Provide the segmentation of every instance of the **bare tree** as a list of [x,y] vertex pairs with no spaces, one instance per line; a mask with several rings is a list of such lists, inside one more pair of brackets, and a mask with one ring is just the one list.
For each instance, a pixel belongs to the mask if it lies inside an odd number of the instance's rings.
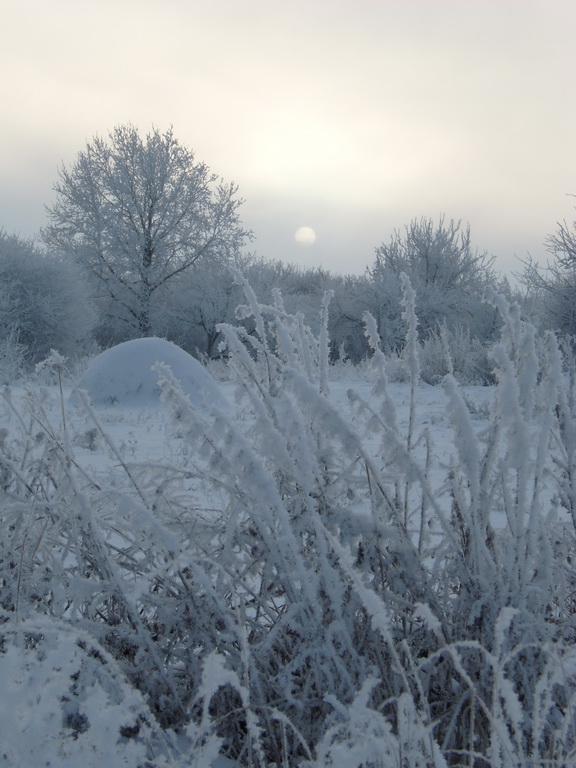
[[559,268],[564,270],[573,274],[576,272],[576,220],[569,225],[566,221],[558,222],[558,228],[557,232],[547,238],[547,244],[549,252],[553,254]]
[[546,326],[570,335],[576,335],[576,220],[570,224],[564,221],[558,223],[558,230],[546,239],[545,243],[548,253],[554,258],[543,267],[539,266],[533,259],[529,258],[524,262],[525,270],[519,277],[521,281],[527,288],[528,298],[540,308],[541,319]]
[[547,275],[543,282],[547,296],[546,305],[548,312],[558,329],[572,335],[576,334],[576,220],[569,225],[564,221],[558,223],[558,230],[547,238],[546,244],[549,252],[554,257],[554,262],[548,265]]
[[[403,272],[408,275],[417,295],[420,330],[424,334],[439,323],[470,325],[474,335],[483,337],[489,334],[493,324],[481,302],[484,287],[496,279],[492,267],[494,259],[485,252],[480,252],[472,246],[469,227],[453,220],[447,223],[442,215],[437,223],[427,218],[415,219],[401,232],[395,231],[389,243],[384,243],[376,249],[376,260],[368,272],[371,281],[378,291],[379,300],[384,308],[378,313],[390,320],[396,318],[399,325],[401,313],[399,309],[400,295],[399,275]],[[396,340],[399,332],[387,322],[388,328],[382,328],[384,335]]]
[[220,181],[204,164],[195,161],[194,154],[179,143],[171,129],[162,134],[156,128],[143,139],[135,127],[128,125],[114,128],[107,140],[97,137],[89,142],[70,170],[62,166],[56,186],[57,201],[47,209],[51,224],[41,232],[44,242],[57,252],[74,257],[89,273],[96,283],[98,296],[109,318],[127,325],[125,336],[146,336],[152,333],[152,302],[159,289],[167,287],[174,278],[193,267],[201,259],[226,261],[238,253],[250,233],[241,227],[237,211],[242,202],[237,196],[237,185]]

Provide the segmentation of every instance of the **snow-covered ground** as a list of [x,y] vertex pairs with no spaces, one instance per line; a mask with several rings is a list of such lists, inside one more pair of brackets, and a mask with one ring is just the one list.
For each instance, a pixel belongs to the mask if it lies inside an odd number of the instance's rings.
[[[128,355],[124,369],[120,371],[116,358],[107,375],[100,363],[77,383],[86,393],[89,409],[79,401],[76,390],[65,379],[62,389],[68,430],[74,455],[79,464],[102,479],[112,475],[117,465],[117,452],[111,452],[106,436],[127,463],[174,461],[182,447],[171,415],[160,399],[156,383],[159,378],[152,361],[146,371]],[[435,458],[441,463],[447,462],[453,449],[452,430],[446,415],[446,399],[442,388],[421,383],[417,391],[415,434],[420,435],[428,428],[432,429]],[[179,364],[173,360],[170,367],[177,381],[185,384],[185,392],[196,406],[201,400],[201,393],[210,390],[210,400],[234,412],[237,419],[245,420],[251,417],[235,383],[225,378],[218,381],[204,370],[201,382],[191,376],[186,355]],[[329,398],[338,408],[343,416],[356,426],[359,420],[347,396],[351,390],[370,404],[375,378],[369,370],[347,367],[335,371],[329,385]],[[10,401],[21,414],[25,409],[25,401],[38,398],[55,429],[62,427],[62,407],[60,386],[54,381],[48,385],[45,379],[40,382],[31,381],[10,388]],[[475,420],[479,431],[486,422],[487,406],[494,394],[494,387],[466,386],[462,391],[475,414]],[[401,432],[407,433],[410,415],[410,385],[406,383],[391,383],[388,390],[396,408],[397,422]],[[13,408],[0,401],[2,424],[9,432],[17,428],[18,420]],[[367,439],[376,447],[379,437],[373,435]],[[195,398],[193,388],[195,383],[199,384]]]
[[[207,534],[219,542],[207,559],[205,578],[221,553],[228,547],[230,560],[218,564],[227,575],[223,580],[223,594],[230,594],[226,581],[229,575],[235,586],[241,585],[235,599],[247,599],[242,608],[244,620],[256,624],[251,589],[263,588],[260,598],[268,613],[264,618],[265,634],[270,626],[281,626],[291,589],[266,591],[266,569],[251,571],[251,537],[262,534],[256,529],[263,522],[263,533],[258,545],[270,540],[273,547],[281,548],[278,542],[289,542],[291,547],[300,535],[304,544],[302,559],[297,553],[293,562],[299,562],[304,575],[295,579],[294,592],[299,593],[307,574],[315,581],[317,573],[306,570],[307,522],[299,529],[298,516],[302,510],[310,512],[310,527],[325,525],[317,511],[316,499],[325,493],[330,507],[324,534],[340,560],[340,582],[332,581],[336,604],[349,594],[349,579],[370,612],[375,627],[383,610],[380,594],[394,591],[397,578],[398,594],[419,593],[402,567],[369,596],[367,585],[379,576],[366,565],[365,580],[354,574],[347,558],[357,553],[356,567],[360,568],[362,543],[358,538],[366,537],[362,555],[371,545],[370,536],[393,536],[399,517],[387,521],[380,530],[375,522],[384,506],[375,501],[373,483],[379,483],[383,499],[388,492],[404,508],[407,530],[420,556],[423,574],[446,567],[434,594],[446,599],[447,614],[453,601],[448,593],[461,577],[452,568],[470,555],[470,570],[482,557],[497,577],[505,582],[508,573],[516,578],[515,558],[525,553],[526,573],[518,576],[519,589],[534,584],[534,594],[543,594],[538,582],[538,569],[533,569],[532,560],[538,544],[530,544],[530,537],[547,536],[547,512],[552,508],[552,493],[546,484],[555,468],[550,459],[551,436],[556,428],[556,438],[564,439],[552,422],[557,414],[552,406],[547,417],[546,410],[524,404],[533,396],[520,392],[519,388],[462,387],[458,390],[418,383],[414,394],[409,383],[388,383],[386,397],[390,398],[387,406],[382,391],[374,393],[378,372],[370,367],[354,368],[344,366],[330,368],[328,386],[320,385],[332,405],[323,411],[325,399],[319,393],[316,380],[291,379],[288,367],[278,382],[289,381],[293,389],[284,400],[276,390],[273,418],[265,411],[270,399],[253,377],[249,380],[256,396],[250,401],[250,390],[245,380],[243,388],[220,368],[213,367],[214,376],[186,354],[157,340],[144,340],[111,350],[96,358],[79,379],[80,391],[71,383],[58,357],[40,371],[33,380],[5,389],[0,403],[0,445],[6,470],[24,482],[22,498],[32,497],[30,530],[35,531],[41,515],[36,515],[37,501],[44,502],[42,473],[52,471],[51,454],[59,453],[59,469],[65,479],[71,463],[80,482],[60,497],[60,479],[55,475],[48,490],[56,489],[57,504],[61,498],[73,508],[79,498],[95,499],[94,525],[102,524],[102,540],[109,547],[114,566],[123,573],[123,587],[132,600],[152,598],[155,612],[163,603],[159,578],[165,564],[174,555],[186,558],[185,548],[203,524],[217,533]],[[106,672],[100,666],[101,652],[84,652],[94,640],[85,627],[91,627],[90,620],[67,639],[67,632],[81,626],[76,619],[69,624],[67,598],[63,593],[62,609],[46,615],[40,610],[36,631],[43,638],[31,652],[16,643],[0,656],[0,678],[24,713],[31,706],[43,707],[37,718],[29,717],[40,750],[43,738],[49,734],[54,755],[58,754],[63,724],[52,714],[48,702],[51,690],[58,692],[60,702],[68,701],[70,681],[87,674],[87,689],[93,692],[79,704],[91,707],[95,735],[86,734],[100,744],[97,728],[112,729],[108,721],[114,721],[114,709],[98,720],[98,695],[104,702],[112,700],[120,713],[122,701],[130,702],[133,720],[147,706],[139,691],[147,687],[140,682],[139,690],[126,688],[121,674],[116,677],[111,655]],[[334,755],[345,742],[353,758],[362,749],[366,717],[383,717],[368,707],[363,693],[350,704],[350,724],[356,716],[358,735],[350,738],[342,731],[325,731],[334,740],[334,753],[329,740],[317,746]],[[194,641],[208,654],[202,658],[203,669],[213,671],[214,681],[201,680],[208,699],[218,690],[219,679],[241,690],[237,671],[224,666],[235,655],[236,641],[232,638],[232,653],[210,655],[204,636]],[[220,487],[218,476],[204,483],[198,469],[187,473],[186,469],[196,461],[195,447],[189,431],[204,420],[213,420],[214,431],[206,430],[206,466],[214,476],[221,469],[229,478]],[[315,485],[318,478],[323,482],[322,471],[303,479],[298,474],[300,466],[306,475],[306,463],[301,464],[298,445],[304,453],[315,448],[331,462],[325,485]],[[414,605],[400,603],[394,610],[406,610],[404,621],[413,623],[414,617],[430,627],[441,627],[438,619],[419,597]],[[185,412],[172,391],[161,397],[157,378],[175,379],[198,410],[201,417]],[[160,498],[161,534],[151,530],[156,526],[154,493],[165,472],[174,479],[175,495]],[[87,595],[98,595],[107,579],[100,575],[94,581],[70,567],[70,582],[79,586]],[[60,765],[73,766],[84,737],[83,720],[75,720],[75,735],[66,730],[68,761]],[[58,529],[57,514],[49,522],[56,532],[54,563],[65,573],[68,567],[66,536]],[[12,754],[26,754],[26,738],[9,737],[19,716],[16,708],[0,734],[4,733]],[[43,528],[36,544],[26,531],[21,545],[15,538],[15,551],[19,554],[30,547],[30,572],[45,565],[37,565],[36,551],[43,546]],[[474,464],[486,446],[494,446],[494,456],[488,451],[485,463],[494,478],[482,479]],[[475,535],[482,539],[490,528],[490,537],[504,533],[501,546],[480,540],[480,545],[471,555],[467,543]],[[38,456],[33,482],[18,469],[15,450],[21,450],[22,466]],[[437,543],[448,542],[455,555],[445,555],[445,565],[432,565]],[[243,498],[238,502],[245,524],[222,522],[234,506],[234,492]],[[350,538],[343,537],[344,547],[333,533],[346,530],[337,515],[354,515]],[[491,586],[480,569],[473,583],[480,585],[479,611]],[[491,620],[502,637],[508,631],[515,609],[503,616],[509,624],[501,624],[499,610]],[[33,665],[47,655],[55,661],[44,676],[35,675]],[[270,556],[277,577],[290,580],[281,557]],[[406,675],[425,673],[426,645],[416,666],[404,671]],[[210,451],[230,451],[230,465],[211,461]],[[219,509],[217,501],[197,495],[215,489],[215,493],[230,494]],[[395,569],[398,557],[409,553],[404,541],[387,565]],[[127,741],[135,756],[145,749],[144,739]],[[189,534],[187,524],[199,510],[206,515]],[[424,724],[425,718],[413,722],[427,734],[423,744],[436,726]],[[329,662],[324,660],[326,678],[338,689],[339,680],[330,672]],[[463,621],[463,639],[470,640],[468,619],[456,615],[454,621]],[[26,692],[27,679],[37,687],[36,705]],[[184,629],[179,652],[187,651],[188,627]],[[149,552],[149,541],[167,548],[158,554]],[[223,757],[216,758],[214,768],[234,766]],[[508,611],[510,603],[500,583],[503,610]],[[55,673],[65,663],[69,676],[65,681]],[[18,516],[19,496],[7,497]],[[327,581],[337,572],[318,564],[318,574],[324,567]],[[262,516],[249,517],[262,498]],[[346,640],[348,630],[343,624],[333,627]],[[214,600],[218,610],[226,608],[227,597]],[[374,721],[376,741],[381,738],[381,721]],[[325,653],[314,645],[314,636],[310,636],[310,653]],[[452,540],[450,512],[459,528]],[[194,644],[187,663],[198,663]],[[353,443],[347,444],[345,424],[349,425]],[[347,753],[333,765],[347,766]],[[263,476],[260,468],[272,466],[270,477]],[[115,508],[116,500],[124,494],[126,504]],[[126,520],[118,522],[118,509],[126,511]],[[521,706],[510,696],[510,712]],[[524,549],[516,546],[523,536],[529,544]],[[236,605],[231,606],[230,621],[236,621]],[[466,680],[460,695],[465,699],[469,694]],[[292,508],[290,494],[298,495],[299,502]],[[505,707],[495,717],[510,718]],[[164,736],[150,730],[152,742]],[[24,581],[28,577],[21,563],[19,573]],[[257,561],[265,562],[267,554],[261,550]],[[30,615],[36,616],[35,592]],[[391,736],[391,749],[397,749],[396,736]],[[223,414],[221,428],[216,421],[219,410]],[[138,477],[146,482],[144,492],[140,490]],[[174,531],[183,537],[178,541],[170,539]],[[188,745],[196,743],[193,736],[183,739]],[[307,433],[308,420],[318,423]],[[198,736],[198,743],[204,745],[205,732]],[[92,690],[92,674],[100,688]],[[16,636],[19,627],[5,629]],[[450,632],[455,626],[443,617]],[[126,714],[126,728],[134,727]],[[339,641],[331,651],[338,656]],[[49,568],[50,579],[59,571]],[[106,749],[113,749],[114,742],[106,742]],[[477,505],[488,499],[485,510]],[[291,434],[291,425],[302,434]],[[379,553],[386,557],[388,544]],[[218,638],[219,630],[206,637]],[[201,561],[206,550],[198,549]],[[301,722],[299,728],[308,727],[309,723]],[[211,607],[208,621],[214,621]],[[320,768],[321,762],[309,763]],[[277,541],[275,531],[282,531]],[[417,626],[412,641],[420,631]],[[209,517],[214,508],[214,521]]]

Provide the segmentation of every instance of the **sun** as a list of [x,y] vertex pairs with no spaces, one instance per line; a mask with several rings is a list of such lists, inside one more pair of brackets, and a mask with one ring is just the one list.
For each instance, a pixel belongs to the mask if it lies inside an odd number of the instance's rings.
[[301,226],[295,231],[294,238],[297,243],[301,245],[312,245],[316,240],[316,234],[314,230],[309,226]]

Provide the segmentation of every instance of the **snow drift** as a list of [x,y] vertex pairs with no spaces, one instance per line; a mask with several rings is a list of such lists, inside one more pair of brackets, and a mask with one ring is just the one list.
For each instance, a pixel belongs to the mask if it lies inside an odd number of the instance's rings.
[[[145,407],[158,405],[160,399],[159,374],[153,367],[159,362],[168,365],[183,390],[194,406],[214,405],[220,408],[227,408],[227,402],[216,381],[198,361],[175,344],[163,339],[153,337],[131,340],[120,344],[103,352],[93,360],[78,384],[80,389],[86,390],[94,405],[113,405]],[[77,398],[73,394],[72,401]]]

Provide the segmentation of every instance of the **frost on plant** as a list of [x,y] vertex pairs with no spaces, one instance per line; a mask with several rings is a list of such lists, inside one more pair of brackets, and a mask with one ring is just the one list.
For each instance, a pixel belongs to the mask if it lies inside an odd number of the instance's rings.
[[[238,323],[219,326],[230,376],[237,390],[236,410],[193,404],[168,366],[156,367],[170,429],[169,453],[162,460],[130,462],[82,391],[77,398],[94,445],[110,454],[113,468],[105,478],[79,460],[66,402],[51,410],[44,394],[30,389],[22,408],[5,389],[5,407],[17,425],[0,438],[2,493],[0,557],[3,680],[25,698],[24,680],[40,701],[58,700],[60,709],[43,704],[31,726],[64,765],[81,748],[107,750],[109,765],[208,765],[219,752],[243,765],[331,767],[445,766],[563,768],[575,763],[575,578],[570,565],[576,545],[574,393],[566,355],[553,334],[541,339],[503,299],[491,297],[503,315],[503,334],[492,354],[494,385],[482,419],[454,376],[448,373],[436,395],[445,399],[445,421],[420,420],[422,392],[415,293],[404,279],[408,386],[390,385],[376,321],[366,314],[366,333],[373,353],[372,390],[367,396],[351,387],[345,407],[332,393],[328,355],[329,294],[318,309],[320,333],[314,334],[301,315],[288,313],[278,291],[270,304],[261,304],[243,275],[235,273],[246,299],[238,311]],[[52,358],[61,390],[67,362]],[[10,750],[27,748],[6,731]],[[401,418],[397,393],[406,398],[407,419]],[[33,671],[40,657],[49,664]]]

